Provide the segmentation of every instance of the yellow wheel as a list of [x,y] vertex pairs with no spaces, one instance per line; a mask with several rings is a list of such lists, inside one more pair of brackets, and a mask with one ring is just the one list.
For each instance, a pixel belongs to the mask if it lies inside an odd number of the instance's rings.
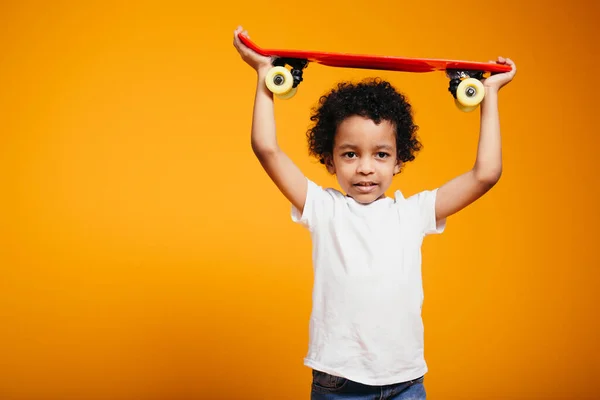
[[281,100],[286,100],[291,98],[296,94],[298,87],[297,87],[290,89],[287,93],[279,94],[274,95]]
[[278,66],[272,68],[269,70],[265,79],[267,88],[274,94],[279,95],[288,93],[292,89],[293,83],[293,78],[289,70],[282,66]]
[[483,84],[479,80],[472,78],[467,78],[460,83],[457,88],[457,93],[456,93],[458,102],[463,106],[468,107],[478,106],[483,99],[485,94],[485,90]]
[[478,108],[478,106],[466,106],[462,105],[459,101],[455,99],[455,104],[457,108],[461,111],[466,112],[471,112]]

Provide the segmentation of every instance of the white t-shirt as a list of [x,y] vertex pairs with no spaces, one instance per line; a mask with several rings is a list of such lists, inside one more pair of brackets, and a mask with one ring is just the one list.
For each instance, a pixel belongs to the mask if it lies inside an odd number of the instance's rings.
[[312,253],[314,274],[312,309],[309,326],[309,348],[304,362],[307,367],[369,385],[385,385],[416,379],[428,372],[424,357],[424,340],[421,313],[423,294],[421,275],[421,244],[425,235],[444,232],[446,220],[435,223],[435,201],[437,190],[423,191],[405,199],[400,191],[396,191],[393,199],[388,197],[364,206],[335,189],[324,189],[308,179],[307,197],[302,213],[292,205],[291,216],[293,221],[306,227],[310,232],[313,245]]

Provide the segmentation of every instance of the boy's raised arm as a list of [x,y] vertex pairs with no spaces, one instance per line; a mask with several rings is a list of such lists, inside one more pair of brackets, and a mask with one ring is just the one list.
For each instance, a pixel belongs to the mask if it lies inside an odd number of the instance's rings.
[[[280,148],[277,142],[274,112],[274,102],[273,95],[265,84],[265,78],[267,73],[272,66],[270,58],[259,55],[244,45],[238,38],[238,34],[243,31],[239,26],[234,33],[234,45],[244,61],[257,71],[257,84],[255,96],[251,134],[251,144],[253,151],[264,169],[271,179],[287,199],[302,213],[307,193],[307,181],[304,174]],[[244,35],[248,35],[244,30]]]
[[461,210],[481,197],[495,185],[499,179],[502,171],[502,154],[501,137],[498,110],[498,93],[501,88],[512,80],[516,72],[515,64],[509,59],[499,58],[498,63],[511,65],[512,71],[492,76],[486,79],[484,83],[486,94],[481,105],[481,122],[478,148],[474,167],[469,171],[451,180],[439,188],[436,198],[436,220],[441,220]]

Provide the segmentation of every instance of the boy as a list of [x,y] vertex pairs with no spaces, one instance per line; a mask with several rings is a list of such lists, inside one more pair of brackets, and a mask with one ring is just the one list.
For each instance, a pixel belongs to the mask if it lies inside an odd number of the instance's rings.
[[311,400],[345,399],[425,399],[423,377],[427,370],[423,349],[421,259],[420,246],[425,235],[443,232],[447,217],[466,207],[490,190],[500,178],[502,166],[498,107],[498,90],[514,78],[517,69],[510,59],[498,58],[498,62],[512,65],[512,71],[490,77],[484,81],[486,93],[481,106],[481,127],[476,161],[472,169],[434,190],[423,191],[406,199],[397,190],[393,199],[385,196],[393,178],[420,148],[409,104],[389,83],[378,80],[366,80],[357,84],[343,83],[322,98],[311,119],[314,123],[308,134],[310,153],[320,159],[330,173],[335,174],[344,194],[334,189],[323,189],[307,178],[277,145],[272,94],[265,85],[265,77],[271,66],[271,59],[257,54],[245,46],[237,37],[243,30],[239,26],[234,32],[234,45],[244,61],[256,70],[258,77],[251,134],[252,149],[269,177],[291,203],[291,219],[309,229],[313,244],[314,282],[308,353],[304,363],[313,370]]

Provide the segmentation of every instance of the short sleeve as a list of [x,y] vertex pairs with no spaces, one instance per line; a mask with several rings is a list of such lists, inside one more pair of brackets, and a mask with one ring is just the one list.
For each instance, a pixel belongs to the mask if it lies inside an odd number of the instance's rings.
[[291,218],[293,222],[298,223],[312,231],[322,215],[327,215],[327,208],[329,208],[333,200],[329,194],[322,188],[309,179],[307,177],[307,193],[305,203],[302,212],[292,204],[291,209]]
[[431,234],[440,234],[445,230],[446,224],[446,220],[445,218],[436,223],[435,205],[438,189],[428,190],[420,192],[410,197],[408,200],[416,206],[419,217],[420,226],[423,236]]

